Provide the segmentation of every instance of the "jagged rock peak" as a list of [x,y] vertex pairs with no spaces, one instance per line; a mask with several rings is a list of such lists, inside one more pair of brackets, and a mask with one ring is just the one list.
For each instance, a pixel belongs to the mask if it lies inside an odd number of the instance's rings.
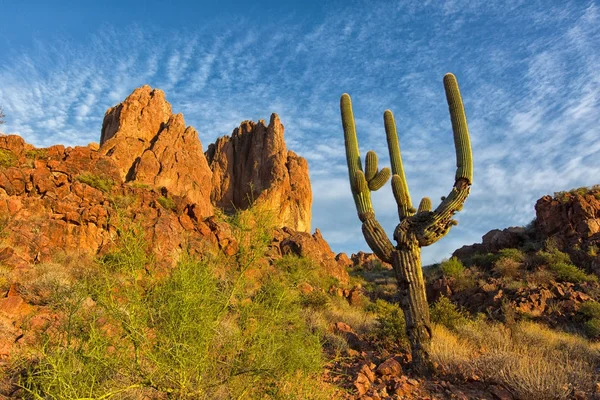
[[257,122],[245,121],[235,128],[231,136],[221,137],[207,148],[206,156],[212,172],[212,186],[211,199],[214,205],[226,210],[245,209],[251,204],[263,204],[271,208],[280,227],[286,226],[298,231],[310,232],[312,195],[308,171],[308,164],[305,159],[286,149],[284,138],[284,128],[277,114],[272,114],[268,126],[263,119]]
[[186,197],[197,206],[199,214],[205,217],[213,214],[213,207],[210,201],[211,183],[211,174],[196,130],[192,127],[186,127],[183,114],[173,114],[171,105],[167,102],[163,91],[145,85],[136,89],[123,102],[107,111],[103,122],[99,152],[111,157],[119,167],[121,178],[127,182],[133,181],[158,187],[164,187],[168,193]]

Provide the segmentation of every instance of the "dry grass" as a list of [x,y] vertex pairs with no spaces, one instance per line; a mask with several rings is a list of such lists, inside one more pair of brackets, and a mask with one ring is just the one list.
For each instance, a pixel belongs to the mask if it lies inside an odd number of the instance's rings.
[[589,394],[599,377],[595,371],[600,363],[600,344],[590,342],[578,336],[553,331],[543,326],[529,322],[522,322],[509,329],[502,324],[476,321],[459,327],[453,332],[441,326],[434,326],[434,339],[432,347],[432,358],[443,368],[458,375],[468,376],[477,375],[485,381],[504,384],[508,388],[519,398],[535,399],[566,399],[576,390],[582,390]]

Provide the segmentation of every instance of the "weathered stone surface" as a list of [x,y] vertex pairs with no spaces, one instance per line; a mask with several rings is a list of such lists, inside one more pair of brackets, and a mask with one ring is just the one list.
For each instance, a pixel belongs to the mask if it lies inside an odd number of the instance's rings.
[[[112,157],[104,155],[88,147],[67,148],[57,145],[46,149],[34,149],[17,136],[1,136],[0,149],[11,151],[17,159],[15,166],[0,168],[0,214],[3,218],[0,227],[6,232],[10,232],[3,241],[0,250],[0,257],[4,264],[14,268],[23,267],[29,263],[48,261],[59,251],[95,254],[105,251],[112,245],[119,214],[139,223],[151,248],[159,260],[168,263],[174,262],[183,248],[190,243],[202,244],[190,248],[205,249],[208,244],[229,254],[235,251],[236,243],[227,227],[204,217],[205,211],[200,204],[190,202],[189,198],[167,194],[176,206],[174,210],[166,210],[159,203],[159,198],[165,196],[162,192],[123,183],[118,165]],[[202,151],[197,152],[203,158]]]
[[299,232],[287,227],[275,230],[272,246],[272,256],[277,257],[290,254],[311,259],[321,267],[319,270],[328,275],[337,279],[340,284],[345,285],[349,282],[349,276],[346,268],[346,264],[337,260],[335,255],[328,244],[323,238],[318,228],[313,235],[305,232]]
[[386,376],[398,376],[402,375],[402,368],[399,362],[393,358],[389,358],[382,363],[376,368],[375,373],[379,375]]
[[370,270],[379,268],[392,269],[391,264],[383,262],[372,253],[366,253],[362,251],[357,252],[359,253],[354,254],[350,257],[352,262],[353,267],[362,269],[366,270]]
[[312,195],[308,171],[308,165],[305,159],[288,150],[284,141],[284,127],[276,114],[272,114],[269,125],[262,120],[257,123],[245,121],[228,136],[217,139],[216,143],[209,146],[206,155],[212,174],[212,189],[211,198],[215,206],[228,210],[245,209],[251,204],[266,204],[275,214],[276,221],[280,227],[286,226],[298,231],[310,232]]
[[187,197],[189,201],[198,205],[197,212],[204,217],[212,215],[213,209],[210,199],[211,173],[203,153],[202,145],[194,128],[186,127],[182,114],[172,114],[171,106],[166,100],[163,92],[145,85],[137,89],[122,103],[108,110],[105,116],[102,129],[99,152],[113,159],[118,168],[122,180],[127,182],[132,181],[157,187],[164,187],[170,194]]
[[[545,196],[538,200],[535,205],[536,213],[536,219],[535,226],[537,231],[544,236],[553,238],[559,246],[571,246],[577,243],[582,243],[594,239],[594,235],[600,234],[600,189],[593,189],[583,194],[577,194],[566,193],[560,197]],[[595,239],[600,242],[600,237]]]
[[487,232],[482,238],[482,243],[478,243],[464,246],[456,250],[453,254],[453,256],[463,259],[467,259],[476,253],[494,253],[505,248],[519,248],[528,238],[528,233],[524,227],[510,227],[502,230],[496,229]]

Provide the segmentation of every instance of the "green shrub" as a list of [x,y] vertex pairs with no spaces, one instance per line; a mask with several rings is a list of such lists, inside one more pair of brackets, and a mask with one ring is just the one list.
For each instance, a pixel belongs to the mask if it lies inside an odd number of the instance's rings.
[[[178,264],[166,277],[151,277],[153,260],[137,224],[120,221],[116,243],[118,247],[101,259],[96,268],[91,270],[79,286],[66,293],[65,298],[57,303],[64,322],[60,329],[45,337],[35,357],[24,370],[19,383],[32,398],[64,399],[71,398],[184,398],[203,399],[226,398],[332,398],[326,387],[311,388],[310,383],[317,381],[323,365],[322,352],[323,332],[310,328],[300,292],[284,272],[264,276],[260,288],[250,293],[245,290],[245,270],[257,260],[252,257],[254,251],[265,253],[258,224],[251,229],[243,222],[235,227],[241,239],[247,239],[243,255],[225,259],[228,264],[228,273],[222,274],[223,259],[212,257],[196,259],[184,254]],[[310,307],[324,299],[311,300]]]
[[376,337],[385,343],[408,345],[408,339],[406,335],[406,325],[403,312],[398,305],[390,303],[381,299],[377,299],[375,303],[370,305],[370,310],[373,311],[376,315],[377,326],[374,332]]
[[584,325],[585,333],[591,338],[596,338],[600,337],[600,318],[592,318],[584,323]]
[[521,264],[520,262],[508,257],[500,257],[494,264],[493,270],[497,274],[502,277],[509,279],[514,279],[520,276],[520,268]]
[[578,312],[584,316],[588,318],[600,318],[600,303],[599,303],[595,301],[588,301],[584,303],[583,303]]
[[499,258],[505,258],[510,259],[519,263],[523,263],[525,260],[525,254],[521,250],[514,248],[504,248],[506,249],[501,249],[498,253]]
[[455,257],[451,257],[450,259],[442,261],[440,268],[442,272],[446,277],[459,278],[463,275],[465,271],[465,267],[459,259]]
[[176,211],[177,207],[175,201],[171,198],[163,196],[160,196],[157,201],[160,205],[165,209],[173,211]]
[[86,184],[103,192],[108,193],[110,192],[115,184],[113,180],[109,178],[89,173],[81,174],[76,176],[76,180],[82,183]]
[[17,157],[12,151],[4,149],[0,149],[0,168],[7,168],[15,166],[17,163]]
[[481,254],[483,253],[476,253],[470,257],[467,263],[470,267],[474,265],[484,268],[490,268],[497,259],[499,257],[495,254],[489,253]]
[[305,294],[301,294],[301,303],[302,307],[307,307],[312,308],[318,310],[323,310],[328,308],[330,301],[330,297],[326,293],[319,290],[313,290],[313,291]]
[[574,265],[560,262],[561,263],[557,263],[551,264],[548,267],[556,276],[558,280],[563,281],[575,283],[588,282],[597,282],[597,277],[593,275],[588,274]]
[[469,321],[467,313],[459,308],[446,297],[442,295],[437,301],[430,306],[430,313],[431,321],[444,326],[449,329],[453,330],[465,324]]
[[26,158],[34,160],[44,160],[48,159],[48,153],[47,149],[33,149],[31,150],[27,150],[25,153]]

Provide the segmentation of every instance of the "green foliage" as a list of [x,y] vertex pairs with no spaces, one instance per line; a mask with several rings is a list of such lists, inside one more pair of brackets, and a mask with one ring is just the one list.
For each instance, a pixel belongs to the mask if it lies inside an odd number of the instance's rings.
[[450,259],[442,261],[440,268],[443,274],[447,277],[451,277],[457,279],[463,276],[465,271],[465,267],[463,263],[459,259],[455,257],[451,257]]
[[173,211],[176,211],[177,207],[175,202],[172,198],[163,196],[160,196],[157,201],[160,205],[165,209]]
[[44,160],[48,158],[48,153],[47,149],[41,148],[43,149],[37,149],[27,150],[25,153],[26,158],[33,160]]
[[0,168],[7,168],[15,166],[17,163],[17,157],[12,151],[4,149],[0,149]]
[[103,192],[108,193],[111,191],[115,183],[112,179],[98,175],[92,174],[90,173],[80,174],[80,175],[76,176],[76,180],[82,183],[86,184]]
[[378,324],[375,330],[375,334],[377,338],[385,343],[406,344],[409,342],[406,333],[406,325],[403,312],[398,305],[390,303],[381,299],[377,299],[375,303],[370,305],[370,310],[376,314],[376,320]]
[[563,281],[575,283],[588,282],[596,282],[598,277],[586,273],[582,270],[574,265],[560,262],[560,263],[551,264],[547,267],[555,274],[558,280]]
[[600,318],[592,318],[584,323],[584,325],[585,333],[591,338],[596,338],[600,337]]
[[521,250],[514,248],[504,248],[499,251],[499,258],[505,258],[513,260],[519,263],[523,263],[525,260],[525,254]]
[[430,306],[430,316],[432,322],[442,325],[451,330],[455,330],[459,327],[464,325],[469,321],[468,314],[464,311],[460,309],[446,297],[442,295],[437,301]]
[[467,260],[466,264],[470,266],[478,266],[484,268],[491,268],[494,263],[498,258],[497,254],[488,253],[482,254],[484,253],[476,253]]
[[593,301],[587,301],[579,308],[578,313],[584,318],[583,326],[585,333],[591,338],[596,338],[600,337],[600,303]]
[[[311,274],[306,260],[286,260],[288,270],[264,276],[258,290],[246,291],[246,270],[256,265],[256,254],[265,252],[264,232],[269,228],[246,216],[236,218],[235,230],[243,253],[230,258],[210,257],[197,259],[184,254],[176,268],[163,278],[151,276],[153,257],[148,254],[141,226],[121,218],[117,224],[116,248],[104,256],[72,290],[60,292],[64,295],[54,303],[62,318],[62,325],[44,338],[35,360],[27,361],[19,383],[32,398],[64,399],[87,398],[176,398],[180,399],[251,398],[331,398],[326,389],[311,387],[321,370],[323,332],[310,328],[303,309],[304,300],[295,283],[301,275]],[[222,274],[224,262],[228,264],[228,273]]]
[[574,265],[573,264],[569,255],[557,249],[553,243],[547,242],[545,251],[539,251],[536,255],[536,263],[539,265],[545,265],[555,276],[557,280],[575,283],[588,282],[597,282],[597,277],[593,275],[585,273],[584,271]]
[[588,301],[584,303],[583,303],[578,312],[582,315],[588,318],[600,318],[600,303],[599,303],[595,301]]

